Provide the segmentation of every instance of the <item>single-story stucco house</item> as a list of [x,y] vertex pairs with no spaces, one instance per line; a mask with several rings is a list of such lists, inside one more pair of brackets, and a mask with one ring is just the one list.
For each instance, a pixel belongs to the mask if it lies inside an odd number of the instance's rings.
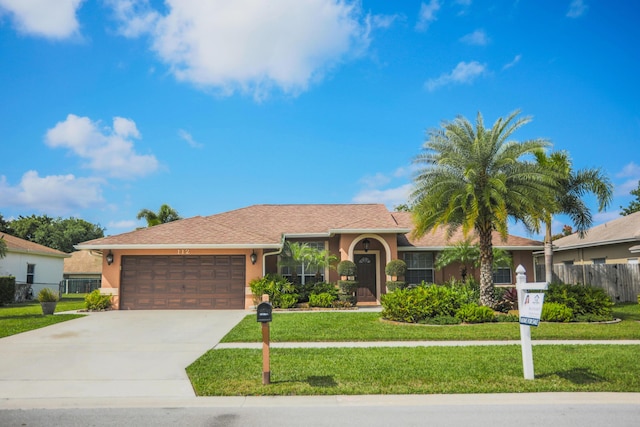
[[[413,227],[410,213],[390,212],[383,204],[308,204],[304,205],[257,205],[205,217],[199,216],[81,243],[76,249],[102,251],[102,292],[112,294],[115,308],[124,309],[246,309],[254,305],[248,282],[267,273],[289,274],[277,263],[285,242],[303,242],[320,249],[327,249],[341,260],[352,260],[358,265],[358,304],[379,304],[381,294],[386,292],[385,264],[394,259],[404,259],[408,266],[406,281],[419,284],[422,280],[438,283],[458,275],[458,268],[454,266],[435,272],[434,261],[438,252],[462,239],[460,234],[448,240],[444,229],[415,240],[411,235]],[[528,280],[533,280],[533,252],[543,249],[542,242],[511,236],[503,243],[496,234],[493,245],[509,250],[516,265],[521,264],[527,269]],[[508,284],[516,283],[512,269],[503,269],[497,276],[497,282]],[[334,282],[339,279],[335,270],[325,269],[322,280]],[[310,276],[316,272],[297,272]]]
[[0,276],[13,276],[18,286],[26,284],[30,286],[35,297],[42,288],[47,287],[58,293],[60,282],[63,278],[63,267],[64,261],[69,255],[63,252],[29,241],[10,235],[2,235],[7,247],[6,256],[0,259]]
[[[608,264],[638,264],[640,259],[640,212],[636,212],[629,215],[621,217],[594,227],[590,228],[583,239],[576,233],[553,241],[554,249],[554,264],[575,265]],[[544,254],[536,254],[536,263],[544,266]]]

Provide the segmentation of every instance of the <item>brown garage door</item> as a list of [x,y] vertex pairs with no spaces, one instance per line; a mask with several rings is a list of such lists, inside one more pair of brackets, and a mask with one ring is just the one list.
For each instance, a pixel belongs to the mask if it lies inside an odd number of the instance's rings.
[[209,256],[123,256],[121,276],[121,309],[243,309],[245,292],[245,255],[211,255]]

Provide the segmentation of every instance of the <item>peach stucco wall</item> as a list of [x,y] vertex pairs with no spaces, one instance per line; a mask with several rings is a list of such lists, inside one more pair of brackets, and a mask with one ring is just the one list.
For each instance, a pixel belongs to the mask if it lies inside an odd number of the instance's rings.
[[250,257],[252,249],[226,249],[222,250],[202,249],[160,249],[156,250],[111,250],[114,256],[114,262],[109,266],[106,261],[106,256],[109,251],[103,251],[102,286],[103,292],[112,294],[113,308],[118,310],[120,300],[119,295],[120,285],[121,257],[125,255],[235,255],[246,255],[245,294],[245,309],[250,309],[253,305],[252,295],[248,285],[251,280],[262,276],[263,251],[259,249],[255,250],[257,257],[257,261],[255,265],[251,264]]

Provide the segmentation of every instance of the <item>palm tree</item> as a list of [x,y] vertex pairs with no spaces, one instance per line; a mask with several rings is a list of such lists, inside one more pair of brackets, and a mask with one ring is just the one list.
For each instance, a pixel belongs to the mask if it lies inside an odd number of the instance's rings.
[[302,266],[302,277],[301,284],[305,285],[305,266],[308,266],[311,262],[311,252],[312,250],[307,243],[292,242],[286,241],[279,264],[283,266],[289,267],[291,274],[291,281],[296,284],[297,280],[297,267]]
[[326,268],[333,268],[338,261],[338,257],[332,254],[326,249],[322,250],[318,250],[310,247],[311,251],[309,253],[310,268],[316,270],[315,277],[316,283],[320,282],[322,275]]
[[466,280],[467,273],[469,266],[477,266],[479,259],[479,249],[477,245],[472,245],[470,237],[464,240],[455,244],[454,246],[448,247],[441,252],[436,259],[435,266],[436,269],[441,269],[456,262],[460,264],[460,270],[462,282]]
[[[468,238],[464,240],[444,249],[438,256],[435,263],[435,269],[441,269],[453,263],[459,263],[462,282],[466,280],[467,272],[469,266],[478,267],[480,264],[480,254],[479,245],[471,243],[471,239]],[[500,267],[507,267],[511,265],[511,257],[508,252],[503,249],[493,247],[493,271]]]
[[542,150],[551,144],[546,140],[536,139],[520,142],[508,140],[515,131],[531,120],[527,117],[517,118],[519,111],[515,111],[505,118],[499,118],[490,130],[484,127],[482,115],[478,113],[475,126],[461,115],[452,122],[444,122],[441,129],[430,130],[422,152],[416,159],[416,163],[424,165],[416,176],[412,202],[416,236],[421,236],[441,226],[447,226],[450,234],[461,227],[465,237],[472,229],[478,235],[480,250],[480,301],[482,305],[494,307],[494,298],[492,274],[493,256],[492,231],[497,230],[505,240],[508,235],[508,218],[522,221],[528,228],[533,229],[537,223],[531,219],[551,197],[554,181],[550,173],[533,161],[527,161],[526,157]]
[[553,280],[553,249],[551,228],[553,215],[560,214],[569,215],[581,239],[592,225],[592,218],[590,210],[581,199],[585,193],[592,193],[598,199],[599,211],[606,209],[611,202],[613,194],[613,187],[608,177],[599,168],[573,170],[571,160],[566,152],[560,151],[548,154],[541,152],[536,153],[536,159],[539,165],[550,170],[558,176],[558,180],[553,204],[546,205],[541,212],[543,222],[545,226],[544,251],[545,257],[545,280],[550,284]]
[[148,209],[141,209],[137,215],[137,219],[141,219],[144,218],[147,222],[147,226],[149,227],[182,219],[179,215],[177,211],[172,208],[167,204],[163,204],[157,213],[152,211]]

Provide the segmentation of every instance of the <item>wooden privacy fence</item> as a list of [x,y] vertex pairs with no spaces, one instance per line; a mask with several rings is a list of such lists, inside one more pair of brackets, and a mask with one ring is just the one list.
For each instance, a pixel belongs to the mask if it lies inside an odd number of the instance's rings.
[[[636,264],[606,264],[584,265],[566,265],[556,264],[554,267],[554,282],[562,282],[568,284],[586,284],[602,288],[616,302],[637,302],[637,297],[640,293],[640,265]],[[544,280],[544,266],[536,266],[541,268],[536,272],[538,280]]]

